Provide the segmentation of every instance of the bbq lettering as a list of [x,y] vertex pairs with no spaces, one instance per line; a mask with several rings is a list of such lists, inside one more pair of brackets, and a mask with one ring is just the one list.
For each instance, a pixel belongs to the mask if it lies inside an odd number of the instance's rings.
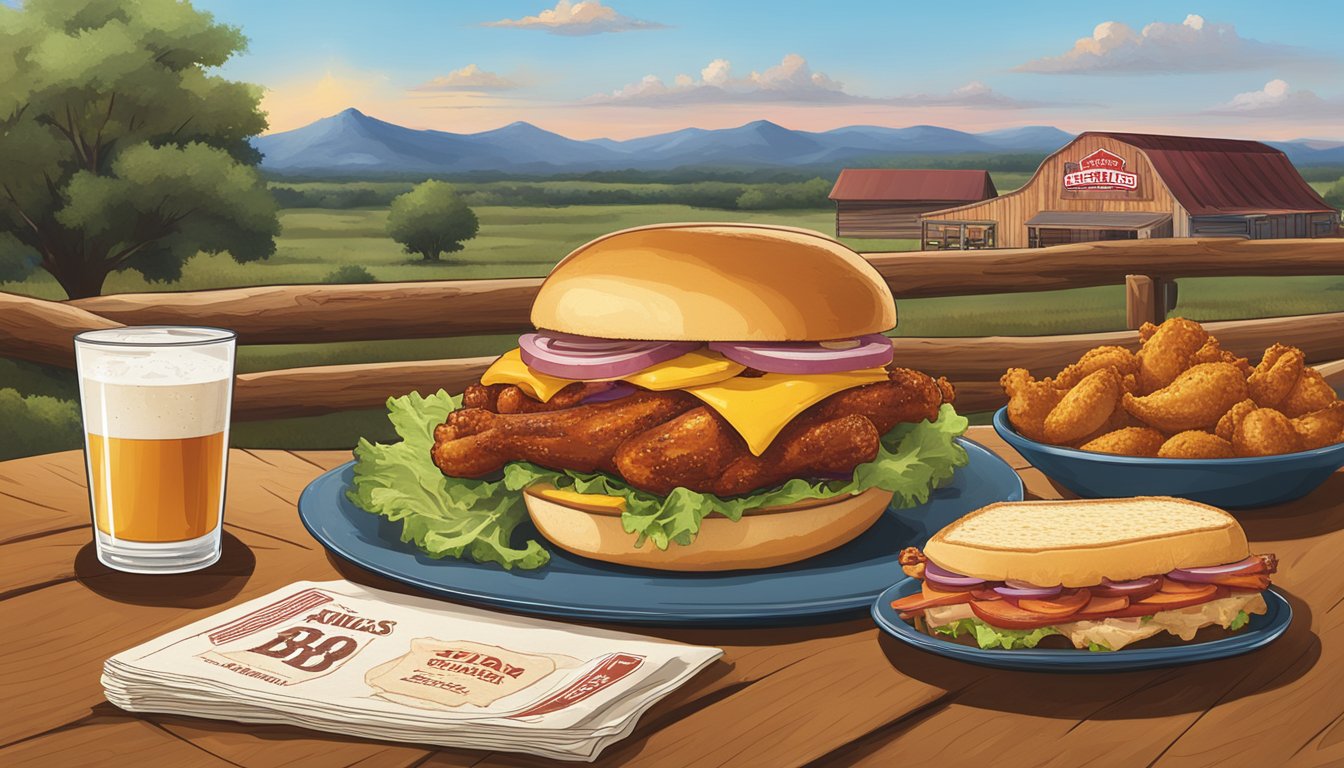
[[292,627],[279,632],[276,638],[268,643],[249,649],[250,652],[277,659],[294,668],[309,673],[323,672],[352,654],[358,649],[359,643],[351,637],[336,635],[325,636],[322,631],[309,627]]
[[434,658],[430,658],[425,664],[430,667],[474,678],[495,685],[500,685],[506,676],[510,678],[518,678],[526,672],[525,668],[512,665],[495,656],[462,649],[447,649],[436,653]]
[[396,622],[389,620],[378,620],[350,615],[336,610],[324,609],[316,613],[309,615],[305,620],[314,623],[335,626],[356,631],[385,636],[391,633]]
[[1064,185],[1066,189],[1075,190],[1095,189],[1100,190],[1127,190],[1132,191],[1138,189],[1138,175],[1124,170],[1126,162],[1123,158],[1103,148],[1096,150],[1075,163],[1066,163],[1065,168]]

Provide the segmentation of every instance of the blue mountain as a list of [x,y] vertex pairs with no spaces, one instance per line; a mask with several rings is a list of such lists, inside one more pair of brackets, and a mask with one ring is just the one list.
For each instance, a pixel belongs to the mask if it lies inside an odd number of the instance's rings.
[[[795,131],[763,119],[728,129],[690,128],[627,140],[574,140],[522,121],[481,133],[463,134],[432,130],[414,130],[373,118],[353,108],[298,129],[257,137],[253,144],[264,154],[263,169],[278,174],[327,175],[365,175],[486,171],[525,174],[627,169],[662,170],[684,167],[762,167],[828,169],[902,156],[971,153],[1048,153],[1066,144],[1073,136],[1051,126],[1029,126],[975,134],[929,125],[894,128],[875,126],[850,126],[822,132]],[[1276,143],[1296,163],[1308,165],[1344,164],[1344,143],[1302,140]]]

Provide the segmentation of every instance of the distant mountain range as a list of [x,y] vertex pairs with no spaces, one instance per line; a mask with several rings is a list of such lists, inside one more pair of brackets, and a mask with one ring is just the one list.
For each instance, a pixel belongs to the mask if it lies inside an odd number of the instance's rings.
[[[621,141],[608,139],[574,140],[522,121],[474,135],[411,129],[371,117],[351,108],[298,129],[257,137],[253,143],[264,156],[262,169],[281,175],[377,176],[386,174],[492,172],[527,174],[631,169],[662,170],[691,167],[774,168],[838,168],[849,164],[914,155],[1049,153],[1066,144],[1074,135],[1050,126],[1033,126],[978,133],[922,125],[903,128],[852,126],[820,132],[797,131],[762,119],[730,129],[687,129]],[[1272,143],[1300,165],[1344,164],[1344,143],[1304,140]]]

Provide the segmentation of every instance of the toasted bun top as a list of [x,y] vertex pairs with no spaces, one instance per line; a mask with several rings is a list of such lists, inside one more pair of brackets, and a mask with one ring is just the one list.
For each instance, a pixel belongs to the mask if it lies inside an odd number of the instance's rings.
[[708,223],[659,225],[626,230],[603,236],[576,249],[557,265],[544,282],[533,305],[531,320],[537,328],[604,338],[701,341],[817,341],[846,338],[885,331],[897,325],[893,295],[878,272],[856,252],[814,231],[782,227]]
[[1236,519],[1220,509],[1186,500],[1166,497],[1140,497],[1128,499],[1004,502],[980,508],[942,529],[931,538],[923,551],[931,561],[948,570],[988,580],[1017,579],[1040,585],[1094,586],[1106,578],[1119,581],[1166,573],[1174,569],[1217,565],[1241,560],[1249,555],[1248,540]]

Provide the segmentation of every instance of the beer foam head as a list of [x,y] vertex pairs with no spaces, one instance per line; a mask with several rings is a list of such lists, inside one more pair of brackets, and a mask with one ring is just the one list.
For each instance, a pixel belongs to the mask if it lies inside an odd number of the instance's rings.
[[232,345],[210,343],[231,340],[232,334],[211,329],[149,329],[123,328],[81,334],[76,344],[85,429],[104,436],[137,439],[165,439],[202,436],[224,431],[227,426],[233,365]]

